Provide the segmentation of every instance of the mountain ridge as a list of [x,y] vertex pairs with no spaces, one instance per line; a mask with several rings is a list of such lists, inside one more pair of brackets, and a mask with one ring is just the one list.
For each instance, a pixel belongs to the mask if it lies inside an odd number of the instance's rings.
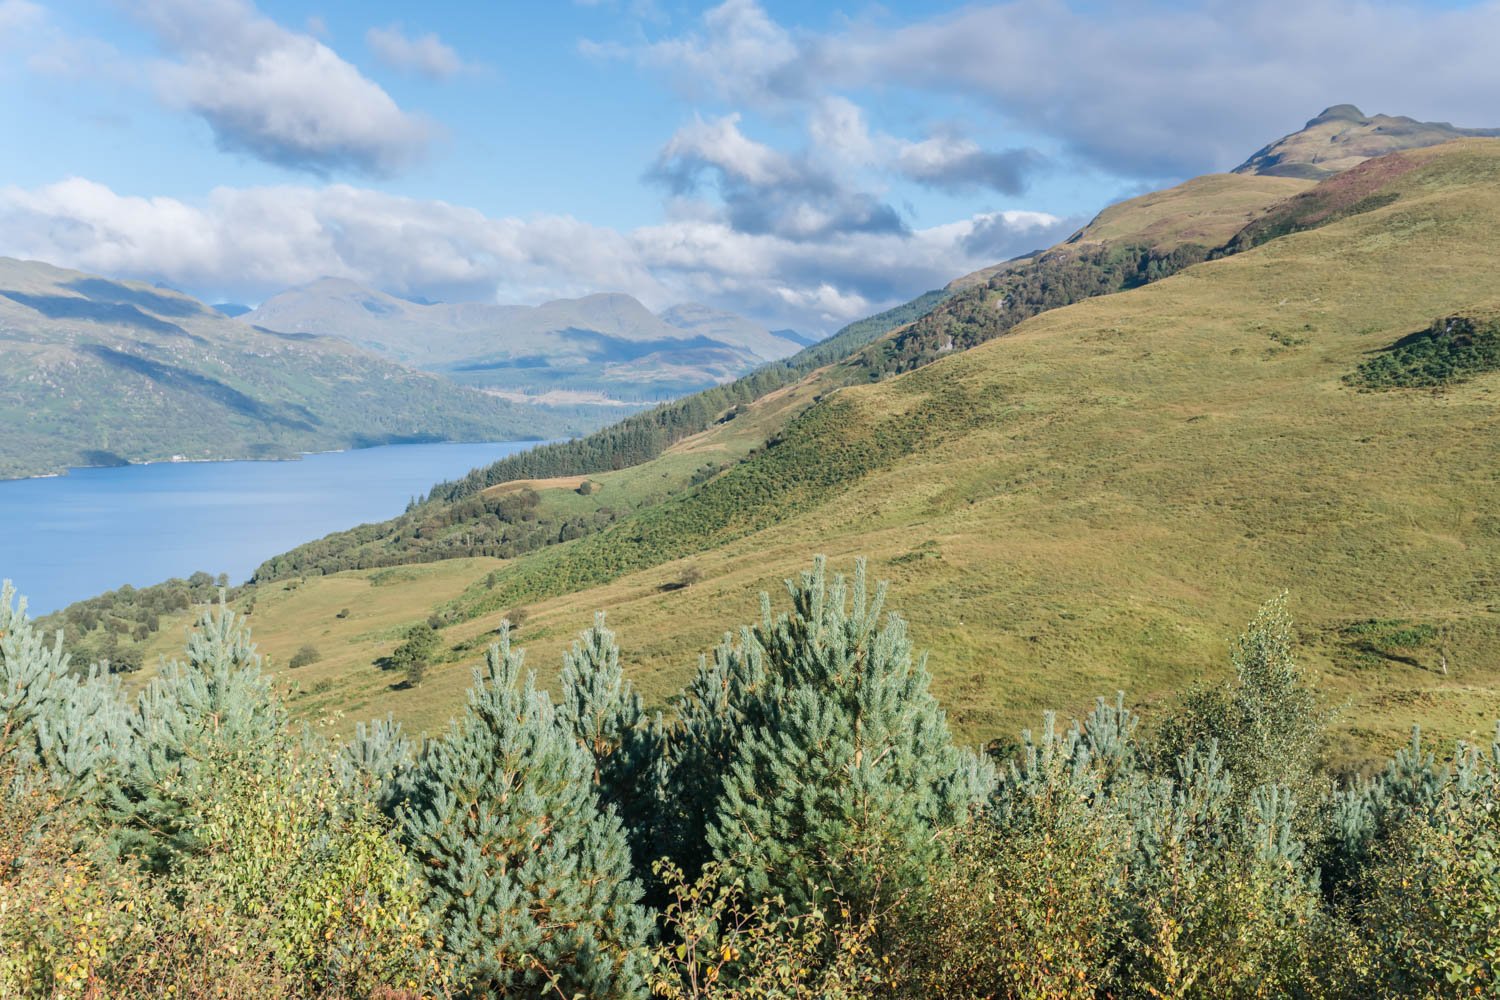
[[1354,104],[1342,104],[1329,107],[1306,123],[1303,128],[1263,147],[1234,169],[1234,173],[1322,180],[1368,159],[1389,153],[1428,147],[1463,138],[1500,138],[1500,128],[1459,128],[1445,122],[1422,122],[1406,116],[1366,115]]
[[626,293],[600,292],[573,299],[555,299],[533,306],[480,303],[417,303],[341,278],[324,278],[274,295],[245,317],[248,322],[277,331],[340,337],[397,362],[444,374],[468,385],[514,391],[587,390],[653,398],[719,383],[798,350],[798,343],[774,335],[743,318],[688,302],[656,315]]
[[396,365],[339,340],[268,331],[232,318],[182,293],[136,282],[120,281],[39,262],[0,259],[0,410],[12,431],[0,443],[0,477],[58,473],[69,467],[172,459],[292,458],[303,452],[407,441],[538,439],[588,428],[604,411],[551,409],[508,402]]

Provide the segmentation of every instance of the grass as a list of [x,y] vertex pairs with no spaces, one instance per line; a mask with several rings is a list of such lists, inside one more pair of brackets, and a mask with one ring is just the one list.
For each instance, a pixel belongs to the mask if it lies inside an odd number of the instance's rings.
[[[427,567],[440,578],[372,589],[359,574],[310,580],[284,606],[258,601],[255,622],[264,639],[286,634],[286,656],[306,639],[302,600],[330,609],[358,594],[410,602],[388,629],[444,604],[483,612],[443,630],[448,648],[473,649],[432,671],[419,689],[391,692],[366,671],[341,674],[331,648],[308,673],[334,685],[304,710],[346,705],[351,718],[393,711],[419,728],[436,729],[458,703],[483,637],[519,605],[527,614],[519,637],[543,681],[555,678],[563,648],[599,608],[608,609],[633,677],[651,703],[664,705],[723,631],[758,615],[756,592],[773,591],[820,551],[845,570],[860,555],[893,584],[892,606],[906,613],[958,734],[971,742],[1010,738],[1048,706],[1081,713],[1096,695],[1124,688],[1135,702],[1168,701],[1192,683],[1228,676],[1227,644],[1265,599],[1286,588],[1304,640],[1303,656],[1340,711],[1341,759],[1387,753],[1416,721],[1443,737],[1489,739],[1500,697],[1500,374],[1486,373],[1433,393],[1359,393],[1341,379],[1364,358],[1439,317],[1488,310],[1480,296],[1500,264],[1500,143],[1473,141],[1412,153],[1419,167],[1393,180],[1397,200],[1134,290],[1042,314],[1005,336],[889,381],[846,389],[798,411],[813,435],[779,457],[771,447],[707,484],[608,529],[618,564],[599,574],[596,535],[507,562]],[[638,484],[701,465],[695,453],[748,446],[716,442],[729,424],[628,474]],[[774,472],[798,484],[769,512],[753,506],[762,493],[738,488]],[[1372,638],[1344,631],[1365,621],[1404,623],[1379,636],[1378,664],[1362,661],[1352,646]],[[607,502],[621,474],[607,474],[596,497],[558,496],[543,503]],[[838,472],[864,447],[881,454],[849,476]],[[496,598],[478,601],[497,566]],[[358,639],[365,657],[388,636]],[[824,392],[814,377],[800,392],[809,400]]]

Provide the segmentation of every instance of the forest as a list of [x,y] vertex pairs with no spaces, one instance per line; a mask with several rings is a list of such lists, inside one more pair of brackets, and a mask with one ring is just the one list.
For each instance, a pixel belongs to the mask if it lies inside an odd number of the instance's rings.
[[1286,597],[1272,598],[1228,647],[1224,674],[1139,714],[1124,692],[1103,697],[1080,719],[1046,713],[1035,728],[977,751],[956,744],[903,621],[859,562],[849,577],[830,572],[821,558],[704,656],[690,684],[662,710],[648,709],[627,678],[628,658],[601,613],[570,648],[552,692],[541,688],[502,624],[457,716],[444,732],[419,739],[388,719],[356,725],[292,723],[243,623],[224,599],[204,607],[182,655],[128,695],[118,675],[74,662],[62,633],[45,634],[7,584],[0,600],[0,989],[5,997],[560,998],[1272,997],[1468,996],[1495,992],[1500,876],[1500,745],[1459,744],[1441,757],[1417,732],[1380,767],[1331,770],[1333,706],[1302,666]]

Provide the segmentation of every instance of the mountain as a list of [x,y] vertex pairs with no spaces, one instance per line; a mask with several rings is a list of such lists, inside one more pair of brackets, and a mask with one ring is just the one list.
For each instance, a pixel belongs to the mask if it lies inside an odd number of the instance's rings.
[[554,437],[590,426],[580,415],[513,403],[395,365],[337,339],[269,331],[235,320],[183,294],[134,282],[116,281],[36,262],[0,258],[0,409],[8,431],[0,441],[0,478],[59,472],[69,467],[171,459],[288,458],[306,452],[412,440],[486,440]]
[[270,298],[245,318],[266,329],[336,336],[395,361],[438,372],[468,384],[514,391],[584,390],[621,398],[663,398],[726,381],[763,363],[792,353],[799,345],[773,335],[742,318],[695,305],[682,305],[658,317],[627,294],[599,294],[529,307],[474,303],[421,303],[389,295],[343,279],[326,278]]
[[1328,108],[1298,131],[1264,147],[1235,169],[1236,174],[1252,174],[1320,180],[1352,167],[1367,159],[1398,151],[1428,147],[1466,137],[1500,137],[1500,129],[1457,128],[1447,123],[1419,122],[1412,118],[1381,115],[1367,117],[1355,105],[1343,104]]
[[[414,696],[385,695],[362,667],[387,649],[364,622],[316,673],[333,687],[308,712],[340,704],[436,726],[459,698],[470,662],[503,614],[518,621],[543,662],[600,606],[634,649],[633,676],[651,698],[667,698],[721,625],[715,609],[773,587],[820,551],[845,568],[860,554],[894,582],[958,731],[976,741],[1029,722],[1044,705],[1076,710],[1117,687],[1151,703],[1222,672],[1224,641],[1263,599],[1288,588],[1306,660],[1344,710],[1345,756],[1397,739],[1413,716],[1442,736],[1485,737],[1484,720],[1500,712],[1500,522],[1500,303],[1488,279],[1500,264],[1500,142],[1472,139],[1375,158],[1319,184],[1253,175],[1208,178],[1111,208],[1073,240],[925,300],[894,323],[843,343],[844,358],[803,369],[745,401],[707,396],[662,410],[683,432],[634,418],[570,451],[552,445],[442,489],[402,519],[329,538],[264,566],[255,610],[271,632],[317,623],[376,583],[384,588],[379,607],[432,609],[444,618],[449,657]],[[630,426],[637,441],[657,426],[665,443],[642,462],[623,458]],[[496,539],[495,550],[455,547],[480,536]],[[310,582],[283,592],[282,573]]]
[[211,308],[229,318],[238,318],[245,315],[251,311],[251,307],[237,303],[214,303]]

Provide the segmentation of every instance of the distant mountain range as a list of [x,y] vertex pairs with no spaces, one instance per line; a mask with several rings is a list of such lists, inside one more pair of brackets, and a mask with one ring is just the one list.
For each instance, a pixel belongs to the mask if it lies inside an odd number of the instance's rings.
[[335,336],[394,361],[440,373],[467,384],[517,392],[587,391],[630,400],[665,398],[732,379],[768,361],[785,357],[805,345],[803,338],[772,333],[743,318],[696,304],[682,304],[656,315],[631,296],[615,293],[552,301],[535,307],[472,303],[423,303],[401,298],[343,279],[325,278],[271,297],[243,319],[267,330]]
[[599,409],[564,411],[512,402],[402,367],[337,338],[274,332],[235,320],[181,293],[135,282],[116,281],[35,262],[0,258],[0,415],[7,432],[0,436],[0,478],[58,472],[68,467],[172,459],[285,458],[304,452],[415,440],[489,440],[557,437],[602,423]]

